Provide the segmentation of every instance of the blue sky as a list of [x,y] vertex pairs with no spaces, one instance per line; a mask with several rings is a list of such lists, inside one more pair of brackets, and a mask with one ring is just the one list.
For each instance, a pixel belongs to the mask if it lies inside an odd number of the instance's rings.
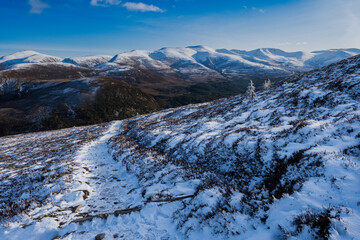
[[353,47],[360,48],[360,0],[223,0],[219,1],[205,0],[86,0],[0,0],[0,20],[1,24],[0,41],[0,56],[20,50],[29,49],[60,56],[82,56],[94,54],[112,54],[133,49],[142,49],[153,50],[163,47],[183,47],[191,45],[205,45],[215,48],[233,48],[249,50],[264,47],[271,47],[280,48],[288,51],[303,50],[307,51],[334,48],[348,48]]

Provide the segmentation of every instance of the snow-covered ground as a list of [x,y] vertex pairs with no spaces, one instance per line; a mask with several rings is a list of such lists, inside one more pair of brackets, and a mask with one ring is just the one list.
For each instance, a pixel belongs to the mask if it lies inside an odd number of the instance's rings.
[[68,63],[84,67],[89,67],[91,68],[97,66],[101,64],[107,63],[108,61],[112,59],[112,56],[106,55],[97,55],[95,56],[78,57],[70,58],[65,58],[63,61],[64,63]]
[[[123,123],[119,121],[110,123],[105,132],[95,140],[91,141],[87,138],[95,139],[93,131],[99,127],[85,128],[76,128],[72,130],[55,131],[44,134],[40,138],[52,139],[56,141],[52,144],[61,149],[53,150],[57,153],[69,150],[75,146],[62,145],[57,141],[64,140],[64,134],[70,137],[82,136],[82,133],[86,133],[86,143],[71,156],[64,154],[66,158],[74,158],[70,161],[58,159],[66,165],[58,164],[41,166],[41,170],[46,172],[53,169],[62,168],[67,168],[62,177],[57,181],[44,184],[43,180],[38,180],[34,188],[30,188],[33,181],[26,179],[21,183],[22,196],[14,194],[14,187],[8,186],[4,190],[13,191],[9,194],[2,193],[2,204],[0,209],[4,212],[13,207],[12,203],[3,201],[7,197],[13,202],[22,202],[23,198],[30,200],[41,197],[41,201],[32,203],[19,213],[26,213],[22,216],[8,217],[2,215],[2,226],[0,230],[0,239],[51,239],[59,236],[63,239],[89,239],[99,234],[106,233],[106,239],[118,238],[123,239],[182,239],[171,220],[171,213],[177,203],[169,204],[158,208],[159,203],[148,204],[143,197],[137,178],[134,174],[127,172],[126,168],[119,162],[115,161],[110,154],[106,143],[109,138],[119,133],[118,129]],[[17,158],[11,155],[12,151],[5,150],[12,146],[22,150],[17,144],[21,143],[26,146],[31,145],[27,140],[33,140],[38,144],[45,143],[43,139],[38,142],[34,139],[34,135],[20,135],[14,138],[8,137],[8,141],[4,143],[3,153],[6,157],[10,156],[16,165],[20,164]],[[24,154],[31,152],[37,154],[52,146],[46,141],[46,145],[33,149],[25,149]],[[9,166],[5,166],[3,173],[3,184],[12,175],[9,171]],[[65,138],[66,143],[72,142],[76,143],[83,140],[69,139]],[[27,155],[23,161],[27,162],[33,157]],[[50,161],[52,157],[47,157],[42,160]],[[39,164],[32,163],[37,169]],[[42,191],[36,191],[40,186]],[[37,158],[32,161],[39,162]],[[60,132],[61,138],[57,138]]]
[[[114,157],[125,164],[129,170],[137,175],[144,190],[144,197],[151,201],[171,200],[185,195],[190,197],[182,201],[182,208],[174,210],[173,218],[179,230],[187,237],[195,239],[202,237],[214,238],[255,239],[301,238],[330,237],[334,239],[357,239],[360,235],[360,214],[359,210],[360,180],[359,172],[360,120],[359,100],[360,84],[360,57],[354,57],[335,65],[304,75],[299,79],[292,79],[267,91],[259,92],[255,100],[240,96],[199,105],[192,105],[176,109],[165,110],[161,112],[132,119],[123,124],[121,133],[111,139],[110,144]],[[187,182],[187,188],[180,187]]]
[[360,55],[273,86],[270,90],[258,91],[256,98],[250,99],[243,95],[207,103],[166,110],[104,125],[68,129],[50,132],[11,136],[0,139],[1,188],[0,201],[1,220],[0,239],[90,239],[103,233],[104,239],[331,239],[360,239]]

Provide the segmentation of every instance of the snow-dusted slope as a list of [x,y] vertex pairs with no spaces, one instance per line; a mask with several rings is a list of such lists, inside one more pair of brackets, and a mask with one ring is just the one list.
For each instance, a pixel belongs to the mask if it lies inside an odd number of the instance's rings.
[[133,51],[127,52],[115,55],[110,61],[110,63],[116,63],[120,65],[125,65],[134,66],[151,70],[158,71],[172,71],[170,67],[160,61],[155,60],[150,57],[149,56],[150,52],[149,51],[139,50],[135,50]]
[[43,54],[33,51],[20,51],[22,52],[17,52],[13,54],[1,57],[0,60],[0,65],[4,67],[5,68],[11,67],[12,65],[19,64],[23,64],[28,63],[26,64],[33,63],[51,63],[58,62],[62,61],[62,59],[58,57]]
[[249,61],[245,59],[241,56],[227,53],[222,53],[210,48],[202,46],[194,46],[189,48],[196,50],[196,53],[193,57],[199,62],[203,64],[212,69],[216,70],[226,76],[232,77],[231,76],[235,77],[244,74],[254,74],[255,72],[258,74],[265,73],[269,73],[276,72],[280,74],[283,74],[287,71],[282,69],[275,66],[274,67],[265,65],[260,63]]
[[306,59],[305,63],[305,67],[306,66],[313,68],[316,68],[329,65],[330,64],[337,62],[350,57],[356,55],[360,54],[360,50],[358,49],[330,49],[332,50],[316,51],[312,52],[313,56],[312,58]]
[[97,55],[95,56],[78,57],[70,58],[65,58],[62,62],[69,63],[83,67],[87,67],[91,68],[97,66],[97,65],[106,63],[114,57],[107,55]]
[[267,48],[257,49],[252,51],[230,50],[230,52],[241,56],[250,61],[262,63],[268,65],[278,65],[284,67],[305,68],[304,63],[307,59],[311,59],[314,55],[313,53],[299,52],[286,52],[279,49]]
[[[67,129],[53,132],[22,135],[2,138],[0,161],[2,173],[0,197],[1,224],[0,239],[51,239],[57,236],[63,239],[89,239],[103,233],[106,239],[275,239],[357,239],[360,235],[359,187],[360,183],[360,55],[274,86],[270,90],[257,92],[257,96],[252,99],[240,96],[197,105],[191,105],[159,112],[109,124],[105,132],[104,126]],[[99,131],[104,133],[99,139]]]
[[359,145],[360,147],[360,57],[355,57],[275,87],[268,91],[258,92],[256,99],[247,99],[241,96],[200,105],[195,105],[168,110],[127,121],[122,126],[121,133],[112,139],[110,144],[114,157],[125,164],[128,169],[139,177],[144,197],[150,202],[170,202],[182,199],[178,209],[173,209],[173,219],[181,233],[192,240],[206,237],[210,239],[277,239],[281,238],[300,239],[312,239],[326,237],[334,239],[357,239],[360,235],[359,189],[360,179]]
[[160,61],[164,63],[174,69],[178,73],[183,76],[188,77],[200,77],[200,78],[212,76],[213,77],[224,78],[220,73],[213,69],[209,68],[196,60],[195,57],[197,51],[191,48],[163,48],[149,54],[150,57],[155,60]]

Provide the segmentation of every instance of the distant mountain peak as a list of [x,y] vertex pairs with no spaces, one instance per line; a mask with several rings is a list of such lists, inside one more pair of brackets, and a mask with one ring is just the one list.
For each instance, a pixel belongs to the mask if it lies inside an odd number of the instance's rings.
[[0,65],[4,66],[5,67],[10,67],[17,64],[32,63],[45,63],[58,62],[62,61],[62,58],[57,57],[40,53],[30,50],[25,50],[27,51],[22,51],[7,55],[0,58]]
[[201,45],[196,45],[194,46],[188,46],[187,48],[193,49],[199,51],[209,51],[211,52],[216,51],[214,49],[207,46]]

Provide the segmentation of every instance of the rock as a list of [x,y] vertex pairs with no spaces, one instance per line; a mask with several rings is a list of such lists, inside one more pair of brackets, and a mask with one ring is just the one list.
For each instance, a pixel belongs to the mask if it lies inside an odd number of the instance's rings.
[[71,223],[77,223],[81,224],[84,222],[88,221],[92,221],[93,218],[97,218],[106,219],[108,216],[113,215],[117,216],[122,215],[129,214],[133,212],[139,212],[142,208],[142,206],[136,206],[136,207],[124,209],[113,211],[115,212],[96,214],[98,215],[88,215],[84,214],[84,217],[73,220]]
[[83,205],[77,205],[79,206],[71,207],[71,211],[74,213],[78,213],[80,209],[82,206]]
[[105,235],[105,233],[100,233],[102,234],[99,234],[95,236],[95,240],[100,240],[104,239]]

